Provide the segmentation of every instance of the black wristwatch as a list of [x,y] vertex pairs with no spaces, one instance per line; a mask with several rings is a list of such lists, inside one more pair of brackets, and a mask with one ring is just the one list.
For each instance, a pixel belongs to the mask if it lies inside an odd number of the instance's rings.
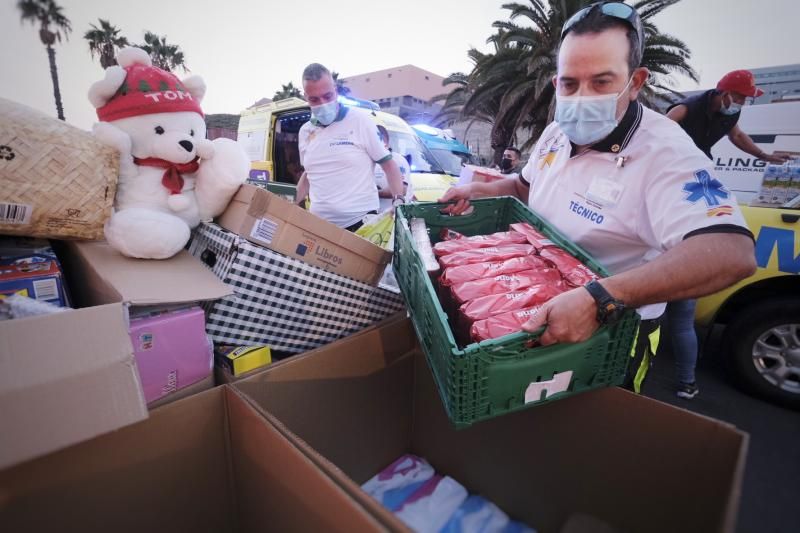
[[623,314],[626,308],[624,303],[610,295],[602,285],[597,280],[593,280],[583,286],[595,300],[597,305],[597,313],[596,318],[599,324],[604,325],[612,325],[619,321]]

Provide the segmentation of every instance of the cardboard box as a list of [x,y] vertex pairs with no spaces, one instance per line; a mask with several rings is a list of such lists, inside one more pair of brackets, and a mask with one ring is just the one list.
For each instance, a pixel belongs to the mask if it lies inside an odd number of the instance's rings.
[[209,375],[196,383],[181,388],[170,394],[147,404],[148,411],[150,411],[184,398],[210,390],[216,386],[216,382],[213,374]]
[[[615,388],[600,389],[539,407],[485,421],[458,432],[451,427],[423,356],[416,348],[410,321],[400,320],[370,332],[276,364],[265,371],[233,385],[321,469],[391,529],[403,529],[398,520],[360,489],[360,485],[407,451],[426,458],[440,475],[451,475],[471,493],[483,495],[516,520],[523,521],[543,533],[557,533],[579,513],[624,532],[734,532],[748,436],[729,425]],[[686,483],[686,473],[691,471],[692,483]]]
[[356,332],[404,308],[403,298],[391,290],[366,284],[319,268],[255,244],[212,223],[203,223],[195,230],[190,245],[190,253],[199,258],[221,279],[235,291],[235,296],[206,304],[207,332],[216,344],[249,345],[266,344],[273,350],[293,354],[305,352]]
[[4,531],[159,532],[165,531],[232,532],[283,531],[380,531],[386,529],[333,481],[319,473],[314,464],[283,437],[230,388],[218,388],[154,410],[148,420],[42,458],[0,472],[0,520]]
[[[270,365],[251,370],[235,377],[227,368],[215,364],[214,373],[215,383],[218,385],[230,384],[247,379],[266,370]],[[403,319],[407,316],[405,311],[400,311],[360,331],[354,333],[347,338],[352,339],[361,335],[368,334],[382,328],[387,324],[391,324]]]
[[111,215],[119,171],[119,152],[100,143],[89,133],[31,108],[0,98],[0,234],[6,234],[61,238],[102,238],[104,223]]
[[[150,309],[164,310],[173,307],[180,308],[229,296],[232,290],[204,267],[202,263],[184,251],[169,259],[160,261],[125,258],[105,242],[68,242],[63,256],[69,264],[66,271],[81,274],[68,280],[81,306],[100,305],[111,302],[123,302],[132,307],[132,313],[139,315]],[[173,346],[171,350],[161,351],[159,360],[153,360],[149,350],[143,350],[142,340],[137,340],[134,347],[143,363],[139,371],[146,388],[145,396],[148,403],[211,376],[213,355],[203,329],[204,314],[197,308],[194,313],[187,315],[185,310],[178,310],[165,316],[178,317],[193,324],[194,330],[192,351]],[[166,339],[162,339],[158,347],[160,351],[165,342],[175,343],[187,332],[185,323]],[[133,336],[140,334],[139,319],[131,321],[131,332]],[[162,383],[154,391],[153,383]]]
[[242,186],[218,221],[219,225],[255,243],[288,256],[318,267],[374,286],[379,282],[386,266],[391,260],[391,253],[350,232],[340,228],[281,198],[261,188],[247,184]]
[[80,308],[48,316],[24,318],[0,322],[0,428],[0,468],[33,458],[120,428],[146,418],[147,412],[128,329],[130,305],[145,305],[192,302],[223,297],[231,291],[185,251],[166,261],[136,260],[125,258],[102,242],[70,242],[59,251],[66,277]]
[[73,310],[51,315],[0,321],[0,458],[0,468],[33,458],[145,419],[147,411],[140,386],[127,327],[127,311],[121,302],[100,306]]

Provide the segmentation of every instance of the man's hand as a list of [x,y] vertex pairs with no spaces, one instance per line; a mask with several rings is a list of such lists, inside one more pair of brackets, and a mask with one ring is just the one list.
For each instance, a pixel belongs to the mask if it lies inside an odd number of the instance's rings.
[[470,185],[464,185],[462,186],[452,187],[446,191],[444,195],[437,201],[441,203],[455,202],[455,204],[447,207],[442,210],[442,212],[452,215],[460,215],[470,207],[469,199],[471,198],[472,192]]
[[521,327],[524,331],[533,332],[546,325],[546,329],[539,340],[542,345],[549,345],[557,343],[577,343],[589,339],[599,326],[596,318],[597,314],[597,306],[595,301],[586,289],[579,287],[564,293],[560,294],[543,305],[540,311]]
[[785,154],[774,154],[776,153],[768,154],[763,151],[759,158],[770,163],[777,164],[782,164],[792,159],[792,156]]

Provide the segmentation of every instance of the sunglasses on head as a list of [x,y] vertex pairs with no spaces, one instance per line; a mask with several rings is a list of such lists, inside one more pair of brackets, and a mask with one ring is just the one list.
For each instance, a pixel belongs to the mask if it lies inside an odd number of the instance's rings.
[[611,17],[619,19],[624,21],[637,32],[641,49],[644,50],[644,33],[640,17],[633,7],[622,2],[596,2],[576,12],[564,25],[562,29],[561,36],[562,42],[566,35],[574,25],[588,16],[595,8],[599,8],[602,14]]

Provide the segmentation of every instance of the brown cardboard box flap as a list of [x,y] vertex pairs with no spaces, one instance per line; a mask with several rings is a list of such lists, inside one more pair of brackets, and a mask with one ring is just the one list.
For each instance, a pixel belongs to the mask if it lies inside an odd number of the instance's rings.
[[[173,303],[185,303],[218,299],[232,294],[231,288],[221,281],[197,259],[184,250],[167,260],[156,260],[134,259],[123,256],[103,241],[94,242],[72,242],[68,244],[71,253],[78,254],[80,263],[88,269],[87,277],[91,276],[93,282],[101,284],[107,289],[94,289],[96,298],[108,298],[116,294],[119,300],[134,305],[147,305]],[[92,305],[108,301],[91,301]]]
[[152,412],[148,420],[21,465],[0,472],[0,515],[5,531],[28,531],[135,532],[144,531],[208,531],[228,533],[239,531],[381,531],[387,529],[301,453],[232,389],[220,387],[170,404]]
[[[488,498],[511,516],[545,533],[558,533],[574,513],[590,515],[621,531],[664,533],[676,531],[709,532],[734,532],[748,437],[730,425],[701,416],[613,387],[589,392],[552,403],[491,419],[457,432],[449,423],[424,356],[418,351],[397,355],[406,346],[401,336],[413,334],[396,323],[353,339],[346,339],[267,370],[233,385],[276,421],[276,425],[336,481],[390,527],[398,527],[397,519],[382,511],[358,486],[405,452],[424,456],[439,473],[450,475],[472,492]],[[693,471],[694,482],[687,486],[683,472]]]
[[0,468],[82,441],[144,419],[147,413],[126,325],[126,313],[122,303],[67,311],[53,315],[19,319],[0,322],[0,428]]

